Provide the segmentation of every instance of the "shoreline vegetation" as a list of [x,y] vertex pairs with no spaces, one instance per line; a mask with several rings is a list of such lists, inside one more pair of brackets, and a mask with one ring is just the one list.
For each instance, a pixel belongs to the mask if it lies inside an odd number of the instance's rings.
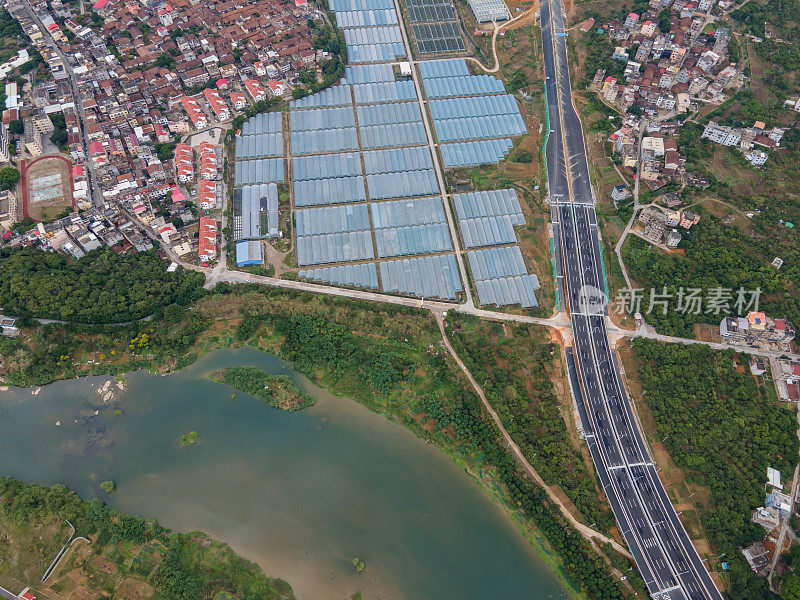
[[191,446],[197,443],[198,437],[198,433],[195,431],[190,431],[182,436],[180,440],[180,446],[185,447]]
[[315,402],[314,398],[296,386],[288,376],[282,375],[270,375],[255,367],[249,366],[242,367],[231,367],[219,370],[212,374],[209,378],[214,382],[227,385],[241,392],[247,393],[257,397],[274,408],[287,411],[300,410],[312,406]]
[[[610,559],[600,554],[572,528],[543,490],[527,478],[499,441],[500,435],[466,379],[441,345],[441,335],[433,315],[415,308],[372,303],[247,284],[233,286],[222,283],[188,306],[158,312],[149,320],[116,326],[104,325],[49,324],[26,329],[21,337],[11,339],[11,352],[0,346],[6,367],[0,372],[6,384],[34,385],[81,375],[117,374],[142,368],[162,375],[189,365],[211,350],[248,346],[283,357],[314,383],[356,401],[413,431],[418,437],[436,444],[459,464],[504,507],[573,596],[608,600],[633,596],[632,591],[612,575]],[[541,344],[548,336],[542,329],[532,326],[519,330],[520,342],[526,337]],[[454,313],[447,322],[468,323],[468,317]],[[554,439],[563,437],[563,428],[552,428]],[[507,384],[494,374],[498,390]],[[580,486],[567,486],[570,493],[580,493]],[[550,396],[542,396],[541,402],[551,403]],[[504,344],[503,336],[494,343]]]
[[[9,477],[0,478],[0,585],[13,589],[30,585],[35,595],[54,594],[65,597],[102,598],[158,598],[164,600],[208,600],[234,597],[240,600],[296,600],[290,585],[282,580],[266,576],[259,566],[238,556],[228,545],[215,540],[201,532],[177,533],[162,527],[154,520],[148,520],[112,509],[97,499],[85,501],[62,485],[46,486],[21,482]],[[64,543],[80,537],[86,539],[71,545],[45,584],[39,579]]]

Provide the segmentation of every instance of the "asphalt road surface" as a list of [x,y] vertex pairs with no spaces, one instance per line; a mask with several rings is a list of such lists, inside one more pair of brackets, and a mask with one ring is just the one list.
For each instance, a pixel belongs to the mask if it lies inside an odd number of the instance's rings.
[[543,0],[541,10],[548,116],[548,136],[545,149],[556,255],[556,273],[562,309],[570,310],[574,343],[567,353],[568,372],[581,423],[597,472],[620,529],[653,598],[664,600],[722,600],[721,596],[688,536],[664,489],[635,420],[630,402],[625,393],[616,359],[610,348],[606,319],[605,285],[598,227],[581,122],[572,102],[563,11],[559,0]]

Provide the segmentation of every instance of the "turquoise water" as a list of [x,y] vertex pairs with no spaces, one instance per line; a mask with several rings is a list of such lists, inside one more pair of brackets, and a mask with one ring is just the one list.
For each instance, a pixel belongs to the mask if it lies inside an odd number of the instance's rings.
[[[125,388],[106,403],[98,392],[108,377],[57,382],[40,390],[14,389],[0,393],[0,473],[44,484],[63,483],[87,498],[99,496],[118,509],[158,519],[164,526],[185,531],[200,529],[231,545],[238,552],[261,565],[267,574],[289,580],[300,600],[347,598],[359,589],[366,599],[462,600],[475,598],[524,600],[567,597],[554,576],[498,505],[447,456],[396,424],[347,399],[335,397],[310,384],[275,357],[246,349],[211,353],[186,370],[162,378],[142,372],[127,375]],[[247,364],[275,374],[289,374],[317,398],[317,405],[294,414],[276,410],[243,393],[232,399],[232,389],[211,382],[207,375],[221,367]],[[180,435],[192,430],[199,432],[198,445],[180,448]],[[114,479],[118,492],[110,497],[99,490],[100,481]],[[358,575],[351,564],[356,555],[366,563],[366,570]]]

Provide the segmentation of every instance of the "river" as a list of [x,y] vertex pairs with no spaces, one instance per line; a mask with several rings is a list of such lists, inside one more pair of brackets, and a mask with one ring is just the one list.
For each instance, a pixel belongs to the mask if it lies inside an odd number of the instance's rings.
[[[568,598],[555,576],[499,506],[446,455],[402,427],[352,401],[315,387],[276,357],[248,349],[212,352],[184,371],[163,377],[140,372],[127,375],[125,388],[106,404],[97,391],[109,378],[99,377],[57,382],[35,394],[33,389],[13,389],[0,393],[0,473],[33,482],[65,484],[85,498],[99,497],[120,510],[157,519],[163,525],[180,531],[203,530],[263,567],[266,574],[287,579],[300,600],[346,599],[359,589],[366,599],[461,600],[485,598],[522,600]],[[292,414],[277,410],[243,393],[232,399],[232,390],[207,379],[215,369],[250,364],[270,373],[290,375],[318,400],[315,406]],[[193,430],[199,433],[199,443],[185,449],[178,444],[182,434]],[[99,490],[100,481],[113,479],[118,489],[111,497]],[[357,574],[351,562],[356,555],[366,563],[365,572]]]

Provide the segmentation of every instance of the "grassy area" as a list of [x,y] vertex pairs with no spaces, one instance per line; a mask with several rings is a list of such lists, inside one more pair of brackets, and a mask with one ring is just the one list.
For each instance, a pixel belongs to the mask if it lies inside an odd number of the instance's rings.
[[274,408],[285,410],[298,410],[313,405],[315,401],[313,397],[296,387],[289,377],[269,375],[254,367],[230,367],[216,372],[211,375],[211,379],[216,382],[228,385],[240,391],[251,394],[261,399]]
[[457,319],[450,319],[449,335],[454,349],[483,387],[493,407],[501,418],[506,429],[547,484],[559,488],[578,510],[586,524],[594,524],[599,530],[608,531],[614,526],[613,515],[599,499],[600,494],[591,468],[587,465],[578,441],[573,434],[570,391],[564,380],[564,366],[558,347],[549,337],[547,330],[533,325],[488,323],[457,314]]
[[[0,479],[0,586],[13,589],[30,586],[37,597],[52,600],[67,598],[87,599],[114,598],[163,600],[234,599],[294,600],[291,588],[285,581],[265,576],[260,567],[237,556],[229,547],[199,532],[180,534],[162,528],[157,523],[110,509],[98,500],[84,501],[60,484],[50,488],[16,481],[10,478]],[[73,532],[66,520],[75,526],[75,535],[87,538],[72,545],[45,584],[39,579]]]

